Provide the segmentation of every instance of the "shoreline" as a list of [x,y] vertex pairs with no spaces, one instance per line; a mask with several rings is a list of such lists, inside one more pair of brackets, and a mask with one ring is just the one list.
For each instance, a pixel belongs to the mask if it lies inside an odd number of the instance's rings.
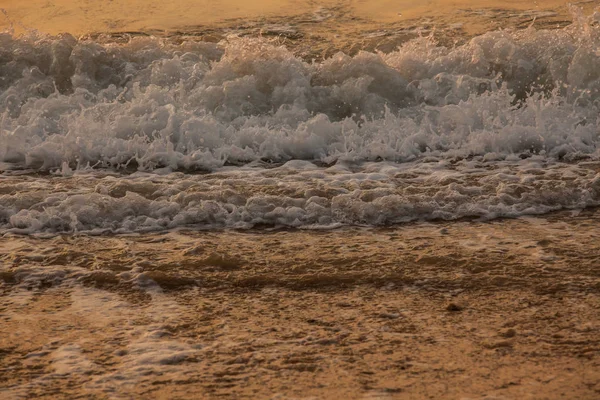
[[420,6],[406,0],[361,0],[224,2],[135,0],[33,0],[29,3],[6,0],[1,8],[17,29],[3,32],[3,112],[0,151],[0,399],[47,398],[422,399],[596,399],[600,397],[600,173],[599,151],[600,49],[599,0],[580,3],[586,9],[567,13],[564,0],[537,4],[491,0],[431,0]]

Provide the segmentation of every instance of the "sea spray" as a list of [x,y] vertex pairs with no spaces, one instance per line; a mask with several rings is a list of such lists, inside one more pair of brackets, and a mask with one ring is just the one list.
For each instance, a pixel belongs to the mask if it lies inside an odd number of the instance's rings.
[[440,46],[430,37],[415,38],[390,53],[337,54],[320,62],[308,61],[265,39],[232,37],[217,44],[185,40],[180,43],[152,37],[135,37],[124,43],[94,41],[65,35],[53,37],[33,33],[20,37],[2,34],[0,56],[0,167],[4,170],[0,200],[0,225],[3,230],[24,233],[49,232],[123,232],[170,229],[182,226],[250,228],[259,226],[332,227],[349,224],[384,225],[423,219],[490,218],[542,213],[563,208],[580,208],[598,204],[596,168],[600,128],[600,13],[577,17],[572,25],[559,30],[492,31],[451,48]]

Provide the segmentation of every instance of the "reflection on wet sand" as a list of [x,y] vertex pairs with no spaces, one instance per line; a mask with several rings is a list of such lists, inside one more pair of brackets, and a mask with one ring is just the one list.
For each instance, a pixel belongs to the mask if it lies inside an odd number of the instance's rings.
[[11,236],[0,238],[0,263],[12,266],[0,275],[0,391],[10,398],[52,398],[57,395],[121,398],[275,398],[287,399],[301,397],[358,399],[371,398],[479,398],[484,393],[495,398],[595,398],[600,391],[599,334],[600,281],[597,268],[598,212],[588,211],[575,216],[570,213],[488,223],[467,222],[411,225],[393,229],[348,229],[331,232],[276,231],[259,233],[178,231],[169,233],[104,237],[58,237],[48,240]]

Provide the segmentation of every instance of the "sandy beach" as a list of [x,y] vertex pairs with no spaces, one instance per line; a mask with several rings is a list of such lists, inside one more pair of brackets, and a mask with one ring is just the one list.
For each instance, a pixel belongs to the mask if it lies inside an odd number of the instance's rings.
[[[1,263],[12,266],[12,273],[4,272],[0,328],[2,363],[0,385],[3,398],[120,398],[149,397],[153,398],[402,399],[437,398],[460,399],[594,399],[600,395],[599,333],[600,279],[597,268],[600,213],[588,210],[574,217],[570,213],[487,223],[467,222],[411,225],[395,229],[369,230],[355,229],[326,232],[204,233],[189,231],[165,234],[118,237],[60,237],[49,240],[15,237],[0,238]],[[22,274],[56,269],[54,279],[31,280],[30,287],[12,287]]]

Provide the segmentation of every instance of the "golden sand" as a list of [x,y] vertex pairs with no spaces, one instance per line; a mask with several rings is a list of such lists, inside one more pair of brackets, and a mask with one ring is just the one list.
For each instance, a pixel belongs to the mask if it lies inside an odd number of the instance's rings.
[[[408,225],[391,229],[347,229],[329,232],[181,232],[113,237],[60,237],[45,240],[22,237],[0,237],[0,262],[11,266],[0,278],[0,398],[54,398],[59,397],[192,399],[213,398],[413,399],[430,398],[461,399],[596,399],[600,394],[600,277],[597,266],[600,215],[593,210],[574,216],[569,213],[515,220]],[[47,274],[41,281],[21,282],[38,274]]]

